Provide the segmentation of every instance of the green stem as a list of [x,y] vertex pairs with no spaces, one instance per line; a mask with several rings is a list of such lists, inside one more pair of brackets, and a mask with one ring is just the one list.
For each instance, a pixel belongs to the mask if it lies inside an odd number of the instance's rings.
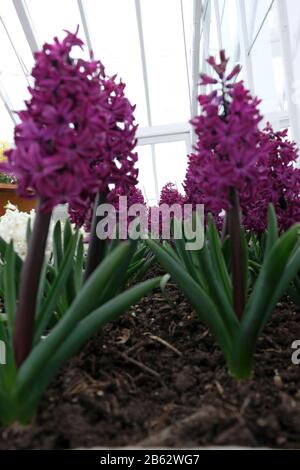
[[248,380],[251,378],[252,374],[253,365],[253,361],[251,360],[250,362],[248,361],[243,362],[239,361],[238,363],[234,364],[228,364],[228,368],[231,375],[234,379],[239,380]]
[[241,320],[243,314],[245,302],[244,293],[243,258],[243,252],[241,236],[241,214],[238,193],[234,188],[231,188],[229,198],[231,206],[228,212],[228,228],[230,237],[232,282],[233,290],[233,304],[236,315],[239,320]]
[[105,240],[99,239],[96,232],[97,224],[101,221],[102,217],[101,216],[97,216],[96,212],[99,205],[105,203],[106,197],[106,193],[98,193],[95,199],[94,205],[92,225],[91,228],[89,245],[88,249],[86,265],[85,274],[85,282],[87,280],[104,258]]
[[221,239],[223,243],[225,239],[228,234],[228,216],[227,211],[224,216],[223,223],[222,222]]
[[20,286],[19,303],[17,310],[16,321],[13,341],[14,349],[14,354],[17,367],[19,368],[31,351],[34,329],[36,303],[41,273],[44,261],[44,257],[47,240],[51,217],[51,213],[41,213],[39,203],[36,214],[33,230],[30,238],[27,256],[22,269]]

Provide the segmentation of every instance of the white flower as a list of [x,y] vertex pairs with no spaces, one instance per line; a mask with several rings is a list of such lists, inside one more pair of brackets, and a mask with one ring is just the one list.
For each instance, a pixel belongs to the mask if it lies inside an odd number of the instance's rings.
[[[8,244],[12,239],[15,251],[23,260],[26,256],[27,252],[27,238],[26,236],[28,223],[29,219],[32,229],[35,216],[35,210],[33,209],[28,213],[19,211],[16,206],[9,203],[6,206],[6,212],[0,219],[0,237]],[[52,233],[53,229],[52,224],[50,227],[46,250],[46,256],[49,260],[52,250]]]

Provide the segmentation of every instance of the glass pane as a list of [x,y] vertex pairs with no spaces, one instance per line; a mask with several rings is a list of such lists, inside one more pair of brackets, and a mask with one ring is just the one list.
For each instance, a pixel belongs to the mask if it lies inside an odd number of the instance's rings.
[[[289,25],[290,37],[290,41],[292,50],[293,64],[293,69],[295,77],[297,81],[295,88],[299,95],[300,85],[300,69],[299,65],[300,61],[300,17],[299,0],[290,0],[287,2],[288,12]],[[296,104],[300,105],[299,98]]]
[[192,73],[192,43],[193,37],[192,33],[193,29],[193,0],[182,0],[181,4],[182,6],[183,20],[185,35],[185,42],[187,54],[188,66],[189,76],[191,79]]
[[[287,104],[281,47],[279,33],[279,29],[276,12],[273,6],[268,15],[251,50],[251,55],[253,63],[255,93],[262,99],[261,110],[263,114],[270,113],[283,112],[287,112]],[[257,11],[257,25],[262,23],[269,5],[269,0],[262,0],[258,2]]]
[[144,196],[147,203],[151,206],[155,205],[157,202],[155,190],[155,184],[153,168],[151,146],[149,145],[142,145],[137,148],[139,159],[138,158],[139,178],[139,182],[138,186],[142,191]]
[[104,64],[109,75],[118,74],[126,84],[126,93],[131,102],[137,105],[135,115],[137,122],[142,126],[148,126],[146,110],[146,105],[143,76],[141,62],[141,56],[138,33],[134,0],[111,0],[107,1],[91,0],[85,0],[84,3],[94,51],[95,57],[100,59]]
[[[39,43],[41,45],[45,42],[51,42],[56,35],[61,40],[65,35],[64,30],[68,30],[72,32],[76,32],[77,25],[79,25],[79,36],[85,41],[84,34],[77,1],[75,0],[53,0],[49,1],[33,0],[26,0],[26,4],[28,8]],[[87,58],[88,56],[88,51],[81,53],[78,47],[75,55]]]
[[[30,95],[27,88],[28,87],[28,83],[23,75],[17,74],[13,74],[3,73],[0,77],[1,83],[6,95],[9,97],[9,103],[12,111],[19,111],[26,108],[25,107],[24,101],[30,98]],[[14,119],[18,120],[18,116],[16,114]]]
[[293,102],[296,107],[298,122],[300,122],[300,66],[299,68],[300,60],[300,16],[299,1],[295,0],[289,0],[287,3],[288,11],[289,25],[290,37],[291,51],[293,71],[293,75],[294,81],[292,85],[292,89],[293,97],[292,95]]
[[[176,141],[156,144],[154,145],[155,151],[155,157],[158,189],[159,195],[163,186],[169,182],[171,182],[175,184],[180,192],[184,193],[182,185],[184,180],[187,166],[187,153],[185,141]],[[142,191],[146,200],[150,206],[156,205],[158,201],[157,201],[155,189],[155,182],[152,159],[151,145],[138,146],[139,161],[138,159],[139,177],[139,187]]]
[[228,57],[230,57],[232,64],[240,61],[240,52],[238,34],[238,20],[237,15],[236,0],[225,0],[224,2],[220,2],[221,29],[222,31],[222,46],[225,50]]
[[212,2],[211,9],[210,31],[209,40],[209,55],[213,55],[214,56],[218,53],[219,47],[218,37],[217,30],[216,15],[215,6],[215,2]]
[[13,127],[14,129],[13,123],[1,99],[0,100],[0,115],[1,123],[0,138],[0,142],[4,142],[3,141],[11,143],[13,142]]
[[[25,69],[30,72],[34,61],[32,53],[28,44],[24,33],[15,9],[12,0],[1,0],[0,5],[0,12],[1,20],[4,24],[8,34],[24,65]],[[17,61],[14,53],[11,47],[7,48],[1,40],[1,52],[2,54],[6,52],[6,54],[11,56],[11,60]],[[0,66],[3,71],[8,72],[4,67],[4,63],[3,63],[1,58]],[[19,74],[21,71],[20,66],[18,66]],[[7,49],[4,52],[3,49]],[[3,28],[3,23],[1,27]]]
[[184,180],[187,167],[187,154],[185,141],[179,141],[175,142],[171,142],[156,144],[155,146],[156,166],[157,170],[158,186],[159,192],[166,183],[171,182],[175,184],[180,192],[183,192],[182,184]]
[[180,0],[141,0],[142,18],[149,83],[150,95],[150,102],[153,124],[157,125],[165,123],[182,122],[189,120],[190,111],[188,95],[188,85],[185,58],[184,40],[181,13]]
[[[0,13],[1,17],[0,28],[0,86],[5,99],[12,110],[17,111],[24,108],[24,100],[29,98],[29,94],[27,88],[31,81],[29,75],[29,71],[33,62],[33,58],[30,50],[20,26],[18,18],[12,4],[4,0],[0,5]],[[1,126],[9,128],[13,126],[12,121],[4,107],[1,111]],[[12,137],[13,131],[12,127],[9,133]],[[15,116],[16,120],[19,118]]]
[[248,30],[250,45],[255,38],[258,33],[262,23],[268,13],[268,11],[272,5],[272,0],[247,0],[245,2],[246,14],[246,18]]

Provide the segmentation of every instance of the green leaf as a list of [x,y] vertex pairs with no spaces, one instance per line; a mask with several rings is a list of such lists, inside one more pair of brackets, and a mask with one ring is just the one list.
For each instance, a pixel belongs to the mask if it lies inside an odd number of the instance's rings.
[[111,238],[113,239],[109,242],[111,243],[106,243],[107,247],[106,254],[110,253],[111,252],[115,249],[120,245],[121,241],[118,237],[117,235],[118,233],[118,224],[115,228],[114,232],[115,238]]
[[[20,257],[16,252],[15,254],[15,262],[16,276],[19,277],[19,275],[22,269],[23,263],[22,259]],[[2,259],[2,260],[5,264],[6,251],[8,246],[8,242],[7,244],[0,236],[0,255]]]
[[[158,286],[161,278],[159,277],[144,282],[122,293],[94,311],[77,325],[70,333],[64,342],[62,342],[49,361],[46,368],[42,369],[37,379],[30,387],[30,407],[27,406],[27,413],[33,412],[32,408],[36,406],[37,402],[49,383],[66,360],[79,351],[88,339],[107,323],[115,319],[129,307],[137,302],[154,288]],[[21,402],[25,392],[22,388],[18,388],[19,400]]]
[[17,408],[16,404],[14,400],[9,394],[10,393],[6,393],[2,390],[0,390],[0,422],[4,425],[9,425],[18,417],[16,416]]
[[243,254],[243,273],[244,283],[243,281],[245,299],[247,299],[249,280],[249,256],[248,245],[246,237],[245,232],[242,228],[241,230],[241,239]]
[[210,243],[211,251],[211,257],[213,264],[215,268],[216,275],[219,279],[230,303],[232,303],[232,288],[231,281],[223,255],[220,239],[215,225],[211,216],[209,217],[208,234],[208,238]]
[[275,296],[279,298],[283,295],[285,291],[291,282],[294,281],[296,286],[298,287],[298,292],[300,292],[299,287],[299,280],[298,275],[300,268],[299,257],[300,259],[300,244],[299,239],[296,245],[296,248],[290,257],[288,261],[283,274],[280,281],[277,285]]
[[66,250],[69,244],[69,242],[73,234],[71,225],[69,220],[68,218],[65,222],[64,226],[63,239],[63,250]]
[[[53,234],[53,247],[54,265],[57,273],[59,270],[59,268],[63,260],[65,250],[66,250],[69,242],[72,237],[78,237],[78,231],[73,235],[72,230],[69,220],[66,220],[65,222],[63,234],[62,233],[61,222],[59,221],[56,223]],[[76,291],[75,280],[72,273],[70,271],[70,275],[65,285],[65,291],[62,295],[61,301],[63,305],[67,308],[72,302],[76,295]]]
[[49,287],[49,282],[48,284],[47,279],[48,265],[45,261],[41,272],[40,278],[38,291],[36,305],[36,314],[35,312],[36,318],[40,311],[43,300],[46,295],[47,292]]
[[[73,271],[70,271],[69,276],[66,282],[66,298],[69,306],[75,298],[77,294],[76,283],[75,270],[71,270]],[[79,233],[77,230],[73,236],[72,232],[70,236],[66,236],[65,241],[64,252],[64,254],[67,249],[67,240],[70,242],[73,238],[75,245],[74,245],[76,249],[76,247],[78,240]],[[74,257],[75,252],[75,248],[74,251],[73,255]],[[75,264],[74,259],[73,260],[73,264]]]
[[[195,279],[199,278],[198,277],[198,274],[195,268],[192,257],[191,258],[190,252],[186,250],[186,242],[184,238],[184,237],[178,239],[174,239],[174,243],[176,247],[177,253],[189,274]],[[174,231],[178,233],[180,233],[180,229],[179,228],[181,224],[182,226],[182,222],[177,220],[175,217],[173,221],[174,227]]]
[[230,267],[230,238],[228,234],[224,239],[222,245],[222,250],[223,256],[227,269],[227,271]]
[[74,279],[76,292],[80,292],[79,291],[82,286],[83,282],[83,278],[84,256],[84,247],[83,236],[82,233],[79,237],[77,247],[75,264],[74,269]]
[[163,276],[160,283],[160,287],[162,294],[164,297],[166,301],[171,308],[172,309],[176,311],[177,307],[176,305],[171,298],[171,297],[168,293],[166,287],[167,289],[167,285],[171,277],[170,274],[167,274]]
[[163,241],[162,245],[161,246],[173,259],[180,263],[184,266],[184,264],[181,259],[178,255],[173,249],[170,244],[166,241]]
[[268,224],[267,237],[265,251],[265,255],[267,255],[270,251],[273,246],[278,239],[278,231],[276,215],[275,211],[274,206],[270,204],[268,210]]
[[299,226],[294,226],[285,233],[281,238],[276,241],[270,251],[266,256],[252,294],[249,298],[241,325],[241,331],[235,347],[234,358],[235,363],[234,368],[236,375],[248,377],[250,373],[257,339],[268,319],[277,302],[297,272],[300,268],[300,247],[295,252],[290,260],[290,257],[294,250],[297,241]]
[[6,361],[6,365],[0,365],[1,386],[0,389],[10,391],[8,390],[12,390],[15,383],[16,371],[16,367],[14,359],[14,355],[12,347],[12,343],[10,340],[9,334],[7,330],[7,326],[2,320],[0,323],[0,339],[5,342]]
[[[19,370],[18,377],[18,381],[20,389],[32,382],[37,373],[45,366],[50,358],[78,323],[80,321],[99,305],[99,297],[107,284],[107,280],[113,277],[115,271],[126,259],[130,247],[128,243],[124,242],[102,261],[102,262],[85,283],[82,289],[64,316],[60,321],[53,329],[46,339],[40,342],[32,351]],[[119,280],[115,278],[116,284]]]
[[[2,316],[0,323],[0,340],[4,343],[6,355],[7,355],[7,347],[10,347],[11,343],[9,344],[7,331],[6,320],[5,322]],[[5,372],[6,366],[6,364],[4,368],[0,363],[0,390],[4,390],[6,386],[6,376]],[[1,418],[1,413],[0,416]]]
[[5,265],[1,265],[0,263],[0,296],[3,300],[4,298],[4,279]]
[[4,274],[4,300],[8,321],[8,329],[10,338],[12,342],[16,313],[16,289],[15,266],[15,253],[13,247],[13,242],[11,241],[7,246],[5,258],[6,262]]
[[134,274],[134,278],[133,278],[135,282],[141,281],[144,276],[149,270],[154,263],[155,261],[155,257],[153,256],[151,256],[146,259],[138,270]]
[[53,249],[54,265],[57,272],[59,268],[59,266],[63,257],[62,235],[61,225],[61,221],[57,221],[54,228],[53,235]]
[[212,260],[212,247],[208,248],[207,242],[199,252],[198,256],[200,264],[200,270],[205,281],[205,287],[204,289],[216,306],[227,328],[227,329],[232,341],[234,339],[239,329],[239,322],[234,311],[232,304],[229,300],[225,292],[219,277],[217,275],[215,267]]
[[210,298],[206,293],[194,280],[179,263],[174,260],[171,256],[156,243],[151,240],[147,240],[147,243],[153,251],[162,265],[178,284],[189,300],[197,312],[201,320],[209,327],[216,338],[226,358],[230,357],[231,349],[231,343],[228,331],[216,307]]
[[31,219],[28,219],[27,225],[26,228],[26,237],[27,245],[29,245],[31,235],[32,231],[31,226]]
[[38,313],[35,328],[34,345],[39,341],[41,336],[44,332],[47,327],[62,291],[63,290],[71,272],[73,264],[73,259],[77,241],[75,237],[69,239],[69,244],[67,248],[64,256],[60,265],[56,278],[52,284],[45,301]]
[[104,303],[113,296],[118,294],[125,286],[126,279],[128,268],[130,264],[131,259],[135,252],[137,244],[137,241],[133,240],[129,240],[127,243],[129,244],[129,248],[126,257],[124,257],[123,262],[119,264],[116,268],[114,272],[114,276],[110,279],[108,281],[103,291],[99,297],[99,302]]
[[290,285],[287,289],[287,293],[293,302],[299,307],[300,307],[300,290],[295,287],[294,285]]

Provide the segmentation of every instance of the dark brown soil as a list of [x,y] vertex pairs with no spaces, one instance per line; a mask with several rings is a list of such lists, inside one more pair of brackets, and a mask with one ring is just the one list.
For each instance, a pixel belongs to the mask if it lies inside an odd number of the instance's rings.
[[291,343],[300,337],[300,312],[287,302],[279,304],[259,343],[253,380],[246,382],[237,382],[228,375],[222,356],[211,335],[201,324],[180,291],[172,283],[168,291],[174,305],[169,305],[158,289],[114,323],[107,326],[102,336],[95,337],[85,348],[79,356],[72,359],[49,389],[41,404],[37,417],[31,426],[24,428],[15,425],[7,429],[0,428],[0,449],[47,449],[106,446],[132,446],[139,443],[150,446],[187,447],[210,445],[260,446],[286,448],[300,448],[300,367],[291,363]]

